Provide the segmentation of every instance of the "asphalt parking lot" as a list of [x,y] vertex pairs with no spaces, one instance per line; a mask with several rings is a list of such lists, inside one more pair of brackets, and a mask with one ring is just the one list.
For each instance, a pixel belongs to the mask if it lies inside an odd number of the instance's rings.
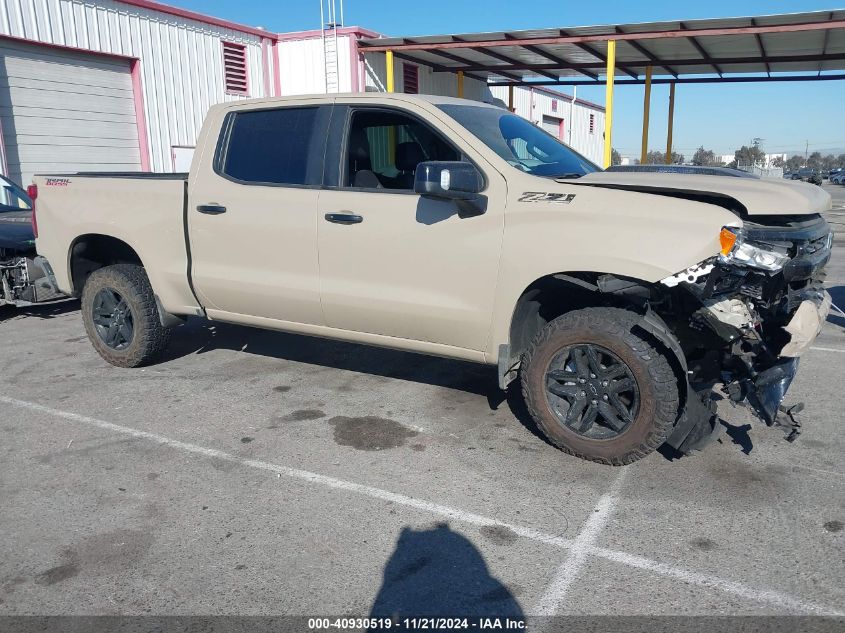
[[[676,460],[657,453],[622,470],[588,463],[557,452],[534,433],[517,395],[497,392],[495,368],[195,320],[177,332],[167,361],[138,371],[105,365],[87,341],[75,302],[23,311],[0,309],[0,532],[0,614],[91,614],[386,615],[391,613],[566,614],[840,614],[845,613],[845,442],[842,425],[845,318],[833,316],[803,363],[787,402],[805,401],[805,433],[792,445],[741,409],[720,408],[727,433],[704,453]],[[837,199],[830,219],[839,231],[828,281],[834,300],[845,309],[845,187],[825,186]]]

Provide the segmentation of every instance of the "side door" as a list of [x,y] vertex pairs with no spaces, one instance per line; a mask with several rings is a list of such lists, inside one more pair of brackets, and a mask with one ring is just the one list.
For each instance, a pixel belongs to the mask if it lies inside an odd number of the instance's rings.
[[195,289],[210,316],[225,319],[232,314],[286,322],[320,325],[324,323],[320,306],[317,256],[316,205],[322,178],[325,143],[331,112],[331,104],[305,100],[280,107],[255,106],[232,108],[219,114],[220,139],[207,139],[201,156],[194,159],[187,210],[192,260],[192,278]]
[[[412,340],[468,350],[484,350],[489,333],[503,232],[506,191],[505,179],[469,146],[437,131],[444,124],[431,113],[410,104],[400,107],[371,107],[353,104],[336,106],[334,117],[338,132],[331,136],[339,145],[328,149],[327,170],[333,157],[340,163],[336,186],[324,188],[318,200],[318,237],[320,264],[321,297],[327,326],[340,329]],[[416,165],[427,160],[467,160],[478,166],[485,180],[486,212],[473,217],[459,218],[456,202],[425,198],[413,192]]]

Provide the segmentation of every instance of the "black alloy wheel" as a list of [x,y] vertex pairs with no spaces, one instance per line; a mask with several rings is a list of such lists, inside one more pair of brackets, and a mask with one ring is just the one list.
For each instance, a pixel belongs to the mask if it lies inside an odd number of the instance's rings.
[[116,290],[107,287],[99,290],[95,296],[92,305],[92,319],[97,333],[103,342],[110,348],[118,351],[126,349],[131,343],[134,336],[134,318],[130,307],[125,299]]
[[603,346],[590,343],[571,346],[562,350],[552,358],[546,373],[546,395],[551,409],[562,426],[587,439],[602,440],[615,438],[625,433],[637,417],[640,406],[640,391],[631,369],[615,354]]

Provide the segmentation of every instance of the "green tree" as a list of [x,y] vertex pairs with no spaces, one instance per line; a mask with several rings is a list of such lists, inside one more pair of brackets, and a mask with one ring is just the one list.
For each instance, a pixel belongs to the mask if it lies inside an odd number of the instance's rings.
[[762,163],[765,159],[765,153],[760,149],[759,145],[755,144],[749,147],[744,145],[739,149],[735,151],[735,162],[739,165],[754,165],[758,163]]
[[787,169],[792,172],[796,171],[802,167],[804,163],[804,158],[799,155],[793,155],[787,159],[786,164]]
[[781,156],[776,156],[771,162],[771,166],[775,168],[783,168],[785,164],[784,158]]
[[820,169],[822,165],[822,156],[820,152],[817,151],[810,154],[806,162],[806,167],[813,169]]
[[712,166],[717,164],[716,158],[714,152],[711,150],[705,150],[703,146],[700,146],[696,151],[692,159],[693,165],[704,166]]
[[838,155],[836,160],[837,164],[837,166],[841,168],[845,168],[845,154],[842,154]]
[[620,165],[622,161],[622,158],[619,152],[614,148],[612,148],[611,153],[611,165]]
[[821,163],[821,168],[826,171],[833,169],[837,166],[837,161],[835,155],[829,154],[822,158]]
[[[665,153],[655,150],[647,152],[646,160],[646,164],[665,164]],[[683,154],[672,152],[672,164],[683,164],[685,158]]]

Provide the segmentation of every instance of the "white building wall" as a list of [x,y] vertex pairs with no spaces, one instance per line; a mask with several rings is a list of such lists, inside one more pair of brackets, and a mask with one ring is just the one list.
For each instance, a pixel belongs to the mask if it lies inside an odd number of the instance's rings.
[[[307,94],[322,94],[326,92],[326,77],[322,37],[305,36],[301,39],[282,39],[277,45],[279,61],[281,94],[285,96]],[[358,88],[352,86],[353,69],[350,65],[351,49],[350,35],[339,35],[337,39],[337,52],[339,92],[355,92]]]
[[[194,145],[207,110],[212,104],[244,98],[238,95],[227,94],[224,87],[221,40],[241,43],[247,47],[250,98],[265,96],[265,75],[262,60],[262,37],[109,0],[83,1],[71,0],[0,0],[0,33],[33,41],[139,58],[151,169],[157,171],[172,171],[171,147]],[[268,40],[264,49],[271,51]]]
[[[592,161],[600,165],[603,158],[605,119],[604,110],[576,100],[564,95],[559,97],[524,86],[515,86],[513,100],[514,112],[540,127],[544,116],[564,120],[564,130],[563,141]],[[490,92],[497,101],[507,106],[509,97],[509,88],[504,86],[490,86]],[[592,134],[590,130],[590,115],[594,117]],[[552,104],[557,101],[556,110]]]

